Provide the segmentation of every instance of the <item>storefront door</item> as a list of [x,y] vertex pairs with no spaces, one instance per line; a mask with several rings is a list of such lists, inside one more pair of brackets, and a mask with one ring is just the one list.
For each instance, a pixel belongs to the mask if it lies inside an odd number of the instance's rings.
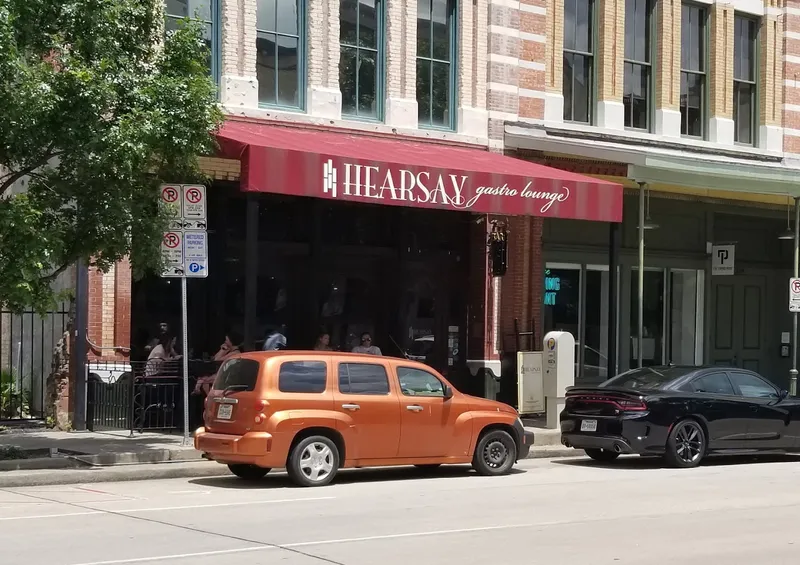
[[717,365],[738,367],[755,371],[761,370],[767,365],[765,336],[766,282],[764,277],[756,276],[735,275],[714,277],[712,283],[713,305],[711,347],[711,362]]

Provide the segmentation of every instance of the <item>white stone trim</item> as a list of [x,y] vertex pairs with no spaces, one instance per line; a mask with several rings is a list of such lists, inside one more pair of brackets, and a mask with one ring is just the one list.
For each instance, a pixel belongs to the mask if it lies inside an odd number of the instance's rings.
[[519,0],[489,0],[489,4],[499,6],[505,7],[513,9],[520,9],[521,4]]
[[605,100],[597,102],[597,127],[612,130],[625,130],[624,121],[625,117],[624,110],[624,105],[622,102]]
[[520,36],[519,30],[503,26],[491,24],[488,27],[488,33],[493,34],[502,35],[516,38]]
[[[765,13],[765,7],[762,0],[726,0],[733,8],[735,12],[739,12],[757,16],[763,16]],[[715,2],[721,4],[724,2]]]
[[402,128],[412,129],[418,127],[419,120],[418,111],[418,104],[416,99],[411,99],[394,97],[390,97],[385,100],[385,121],[386,125]]
[[782,108],[786,111],[795,112],[800,112],[800,105],[792,104],[788,104],[785,103]]
[[545,63],[524,60],[520,59],[519,62],[519,66],[526,69],[540,71],[545,71],[546,67]]
[[518,58],[510,56],[490,53],[488,59],[490,63],[504,64],[514,66],[520,65],[522,63]]
[[784,11],[786,15],[791,15],[800,16],[800,8],[788,7],[786,7]]
[[[783,134],[788,137],[800,137],[800,129],[787,128],[783,128]],[[763,126],[761,127],[765,127],[767,126]]]
[[655,134],[666,137],[677,138],[681,137],[680,129],[681,125],[681,115],[679,111],[666,109],[656,109],[655,116]]
[[488,111],[484,109],[473,108],[469,107],[461,107],[457,109],[457,130],[459,134],[466,135],[473,137],[484,138],[488,138]]
[[501,120],[508,121],[515,121],[519,118],[518,114],[513,113],[509,112],[505,112],[494,110],[489,110],[488,115],[489,119]]
[[790,31],[784,31],[784,36],[789,39],[800,39],[800,32]]
[[782,152],[783,148],[783,140],[785,132],[785,129],[779,126],[763,125],[759,126],[758,148],[771,152],[776,153]]
[[531,4],[520,3],[519,8],[520,11],[539,15],[546,15],[546,7],[537,6],[529,5]]
[[520,31],[519,36],[521,39],[538,43],[546,43],[547,39],[545,35],[529,33]]
[[248,77],[242,76],[227,75],[223,74],[220,78],[219,90],[220,102],[225,105],[233,106],[258,108],[259,103],[258,82],[255,76]]
[[518,94],[518,87],[515,85],[511,85],[495,82],[488,82],[487,85],[488,90],[509,93],[514,94]]
[[796,55],[792,55],[786,54],[788,55],[784,55],[784,61],[786,62],[800,64],[800,56]]
[[563,123],[564,105],[564,101],[563,94],[547,92],[545,94],[545,98],[544,121],[547,123]]
[[791,88],[800,88],[800,80],[790,79],[784,79],[784,86]]
[[519,88],[519,95],[520,97],[540,99],[546,99],[546,92],[528,89]]
[[715,116],[712,116],[709,121],[709,134],[708,138],[709,142],[721,145],[734,145],[734,132],[735,126],[734,119]]

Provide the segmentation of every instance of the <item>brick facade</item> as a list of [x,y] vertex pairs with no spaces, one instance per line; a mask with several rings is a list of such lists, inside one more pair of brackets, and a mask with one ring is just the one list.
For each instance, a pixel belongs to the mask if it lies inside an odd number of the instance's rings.
[[131,339],[131,305],[132,285],[131,268],[128,260],[123,260],[106,273],[93,268],[89,269],[88,308],[88,320],[87,337],[90,343],[88,348],[90,360],[127,360]]

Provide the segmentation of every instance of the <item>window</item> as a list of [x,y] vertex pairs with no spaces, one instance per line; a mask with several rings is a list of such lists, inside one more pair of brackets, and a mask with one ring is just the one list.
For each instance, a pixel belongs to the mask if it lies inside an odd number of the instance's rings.
[[257,383],[260,366],[259,362],[248,359],[232,359],[223,363],[214,382],[213,387],[214,390],[228,390],[235,392],[253,391]]
[[440,380],[430,373],[419,369],[404,367],[398,367],[397,372],[402,393],[406,396],[444,397],[444,388]]
[[305,3],[301,0],[258,0],[256,21],[257,33],[257,73],[259,92],[259,102],[263,104],[299,108],[302,104],[303,64],[304,59],[302,38],[303,22],[302,8]]
[[590,123],[592,118],[591,110],[594,72],[593,43],[593,0],[565,0],[564,21],[563,74],[564,121]]
[[681,135],[704,138],[705,134],[706,63],[706,26],[707,12],[705,8],[685,3],[682,7],[681,50],[681,93],[680,97]]
[[281,363],[279,374],[279,388],[280,392],[289,393],[321,393],[325,391],[327,378],[327,370],[326,363],[314,361],[295,361]]
[[717,394],[734,396],[735,393],[727,375],[722,372],[705,375],[696,379],[692,383],[692,387],[695,392]]
[[205,40],[209,53],[208,66],[213,77],[218,77],[217,62],[217,30],[215,25],[217,17],[217,0],[165,0],[165,30],[170,31],[178,28],[180,20],[188,18],[197,19],[205,24]]
[[668,385],[672,382],[683,377],[690,372],[694,371],[694,368],[678,367],[669,367],[661,369],[657,369],[648,367],[643,367],[627,371],[602,383],[599,387],[619,387],[637,390],[657,390]]
[[778,398],[778,392],[773,386],[757,376],[746,373],[736,372],[731,372],[730,377],[734,384],[739,390],[742,396],[746,398],[759,398],[774,399]]
[[650,114],[652,74],[651,53],[651,17],[652,5],[651,0],[626,0],[625,16],[624,65],[624,91],[623,100],[625,116],[624,123],[626,128],[649,130],[650,126]]
[[453,102],[455,98],[455,67],[454,62],[456,21],[454,0],[417,0],[417,94],[419,124],[423,126],[440,127],[453,129],[454,124]]
[[340,393],[353,394],[376,395],[386,395],[390,392],[387,373],[383,365],[372,364],[350,363],[341,363],[338,370],[339,388]]
[[381,119],[383,86],[381,79],[383,40],[383,25],[382,0],[340,0],[340,88],[342,95],[342,115],[364,118]]
[[734,16],[734,65],[733,98],[734,142],[745,144],[753,144],[755,140],[756,122],[756,49],[757,33],[756,22],[749,18]]

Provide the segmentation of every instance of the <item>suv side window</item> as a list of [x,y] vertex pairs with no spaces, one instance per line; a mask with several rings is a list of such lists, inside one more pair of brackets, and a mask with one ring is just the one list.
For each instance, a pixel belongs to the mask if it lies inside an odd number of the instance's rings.
[[744,398],[756,398],[777,399],[779,396],[777,390],[773,386],[762,379],[751,374],[738,372],[730,372],[731,379]]
[[698,377],[692,381],[691,386],[695,392],[717,394],[733,396],[736,394],[725,372],[716,372]]
[[444,387],[441,381],[437,377],[426,371],[414,368],[404,367],[397,367],[397,373],[402,393],[406,396],[437,397],[444,397]]
[[386,395],[390,392],[388,376],[384,365],[361,363],[340,363],[338,367],[338,375],[339,389],[340,393],[366,395]]
[[289,393],[321,393],[325,391],[327,378],[327,367],[325,362],[317,361],[288,361],[282,363],[279,370],[278,387],[280,392]]

